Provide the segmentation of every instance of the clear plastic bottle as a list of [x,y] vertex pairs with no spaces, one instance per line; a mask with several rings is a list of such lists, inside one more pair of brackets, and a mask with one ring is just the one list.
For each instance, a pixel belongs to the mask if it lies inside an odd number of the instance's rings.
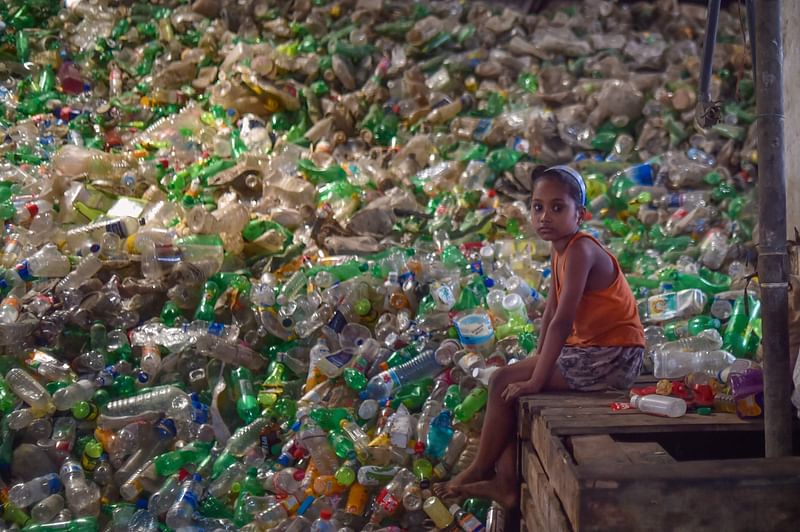
[[639,313],[643,323],[654,323],[681,318],[687,318],[702,312],[705,306],[707,299],[706,295],[699,289],[687,289],[676,292],[670,291],[650,297],[639,303]]
[[402,497],[405,487],[416,482],[414,474],[405,468],[401,468],[387,485],[380,490],[375,500],[375,511],[372,517],[372,522],[378,523],[385,517],[394,515],[402,505]]
[[64,509],[65,503],[63,496],[57,493],[55,493],[41,500],[32,507],[30,513],[32,520],[38,523],[46,523],[52,521],[58,513]]
[[714,350],[712,351],[686,352],[674,351],[657,351],[652,354],[654,366],[653,373],[656,378],[673,379],[681,378],[693,372],[698,372],[710,375],[716,375],[736,360],[735,356],[725,350]]
[[140,221],[132,217],[119,217],[92,223],[68,231],[65,235],[68,247],[74,251],[79,250],[87,242],[92,242],[99,243],[102,237],[106,233],[113,233],[124,239],[136,233],[140,227]]
[[394,389],[402,385],[429,376],[434,376],[443,370],[443,369],[436,360],[435,351],[431,350],[427,350],[405,363],[382,372],[370,379],[367,385],[367,391],[370,397],[376,399],[382,399],[390,396]]
[[339,526],[338,522],[333,519],[333,512],[329,509],[323,509],[320,513],[320,517],[312,523],[310,530],[312,532],[334,532],[338,530]]
[[77,265],[74,270],[61,280],[56,286],[56,292],[60,294],[77,287],[87,280],[94,276],[102,268],[102,262],[96,255],[91,254],[84,257]]
[[159,529],[159,522],[157,516],[146,509],[142,508],[135,511],[127,525],[130,532],[157,532]]
[[183,527],[191,526],[194,520],[194,515],[197,509],[202,493],[202,477],[198,474],[194,474],[186,479],[182,485],[178,496],[175,502],[167,512],[165,522],[171,528],[175,529]]
[[5,379],[7,385],[14,393],[34,410],[46,414],[53,413],[55,409],[50,393],[35,379],[24,370],[17,368],[13,368],[6,374]]
[[115,417],[135,416],[149,411],[166,412],[170,407],[175,399],[179,397],[186,397],[186,393],[179,388],[171,385],[166,385],[151,389],[146,392],[128,398],[111,401],[100,410],[103,415]]
[[100,508],[100,495],[99,490],[95,484],[86,479],[84,471],[79,463],[71,457],[67,457],[60,469],[60,478],[65,490],[67,504],[70,510],[77,516],[98,515]]
[[94,381],[86,379],[81,379],[63,388],[56,390],[53,395],[53,401],[57,410],[68,410],[77,403],[81,401],[86,401],[90,400],[97,389],[97,386]]
[[48,243],[26,259],[18,263],[15,268],[17,275],[24,281],[30,281],[33,277],[48,278],[61,278],[66,276],[70,273],[71,267],[68,258],[60,253],[56,245],[51,243]]
[[635,408],[643,412],[668,417],[682,417],[686,412],[687,406],[685,401],[681,398],[653,394],[645,396],[632,395],[630,401],[631,407]]
[[307,426],[299,433],[300,442],[303,447],[308,450],[318,470],[321,475],[333,475],[339,466],[338,460],[328,440],[327,434],[321,428],[314,426]]
[[34,478],[26,482],[16,484],[9,489],[8,494],[9,501],[18,507],[25,508],[48,497],[61,491],[62,484],[57,474],[51,473],[46,475]]

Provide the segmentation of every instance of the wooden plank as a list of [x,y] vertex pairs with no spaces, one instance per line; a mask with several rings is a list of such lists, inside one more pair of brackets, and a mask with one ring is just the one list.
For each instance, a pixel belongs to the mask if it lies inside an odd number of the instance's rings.
[[569,439],[572,449],[573,458],[578,465],[594,463],[621,464],[631,464],[631,461],[618,444],[608,434],[600,434],[598,435],[588,435],[574,436]]
[[532,495],[523,483],[523,489],[520,501],[520,510],[522,517],[520,521],[520,532],[539,532],[545,530],[544,526],[538,513],[538,509],[533,501]]
[[746,430],[763,431],[763,422],[759,420],[755,422],[742,420],[735,416],[723,415],[702,416],[697,414],[688,414],[680,418],[665,418],[643,414],[628,414],[611,413],[580,416],[570,416],[562,414],[555,416],[549,415],[540,417],[554,435],[660,432],[739,431]]
[[663,464],[674,463],[675,459],[659,444],[655,442],[617,442],[618,446],[630,461],[635,464]]
[[736,531],[762,530],[795,531],[800,520],[800,507],[797,503],[800,492],[800,456],[775,459],[744,459],[677,462],[666,464],[644,464],[628,468],[621,468],[612,464],[594,464],[577,467],[581,498],[579,511],[581,530],[593,531],[612,530],[646,531],[663,529],[676,530],[717,530]]
[[608,408],[612,402],[627,400],[627,395],[623,392],[611,391],[609,392],[571,392],[545,393],[521,397],[518,404],[518,434],[521,439],[525,440],[529,439],[531,428],[531,420],[545,408],[580,408],[603,407]]
[[579,530],[580,496],[579,484],[576,473],[576,466],[571,456],[559,438],[552,435],[541,418],[534,418],[533,423],[533,432],[532,436],[533,448],[541,463],[542,468],[562,506],[572,528]]
[[638,464],[667,464],[674,463],[675,459],[657,442],[617,442],[619,447],[631,463]]
[[[525,520],[531,530],[540,530],[544,532],[571,530],[561,504],[543,469],[538,457],[530,443],[526,442],[523,452],[523,461],[525,465],[525,482],[528,487],[532,505],[523,509]],[[532,528],[534,524],[539,528]]]

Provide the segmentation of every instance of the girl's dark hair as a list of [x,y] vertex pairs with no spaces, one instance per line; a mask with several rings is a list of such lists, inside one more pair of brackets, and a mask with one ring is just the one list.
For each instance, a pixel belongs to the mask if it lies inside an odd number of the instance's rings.
[[582,194],[580,189],[574,178],[559,170],[550,168],[543,165],[539,165],[534,168],[531,174],[531,194],[532,194],[538,180],[543,179],[552,179],[566,186],[569,192],[569,196],[574,200],[577,209],[579,209],[584,206],[582,202]]

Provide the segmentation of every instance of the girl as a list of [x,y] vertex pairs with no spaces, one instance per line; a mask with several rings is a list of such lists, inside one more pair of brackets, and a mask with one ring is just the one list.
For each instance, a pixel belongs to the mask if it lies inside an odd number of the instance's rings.
[[477,458],[472,465],[448,482],[436,485],[434,491],[441,497],[473,496],[494,499],[510,511],[516,511],[519,499],[519,486],[516,473],[516,398],[544,391],[578,390],[583,391],[630,387],[639,374],[645,344],[643,331],[634,297],[615,257],[592,236],[578,230],[585,213],[586,188],[581,174],[566,166],[549,167],[538,167],[534,170],[531,212],[533,226],[541,238],[552,243],[553,282],[543,317],[536,356],[496,371],[490,380],[489,397]]

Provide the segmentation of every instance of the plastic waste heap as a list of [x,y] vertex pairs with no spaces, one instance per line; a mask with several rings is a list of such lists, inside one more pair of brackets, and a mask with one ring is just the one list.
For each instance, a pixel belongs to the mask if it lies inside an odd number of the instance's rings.
[[763,381],[757,361],[761,332],[757,280],[744,289],[754,263],[755,104],[750,59],[735,10],[721,13],[711,91],[721,106],[721,122],[703,131],[694,123],[706,7],[674,2],[551,2],[539,13],[524,14],[490,2],[362,0],[293,2],[46,0],[0,1],[0,213],[4,221],[0,258],[0,525],[31,530],[370,530],[484,529],[490,500],[469,499],[456,506],[437,499],[430,486],[461,471],[475,458],[492,372],[535,353],[543,308],[550,291],[549,246],[533,232],[528,211],[533,167],[569,163],[586,176],[589,215],[583,227],[613,250],[637,298],[648,341],[646,368],[662,380],[656,388],[635,390],[634,406],[645,412],[682,416],[685,407],[759,416],[763,406]]

